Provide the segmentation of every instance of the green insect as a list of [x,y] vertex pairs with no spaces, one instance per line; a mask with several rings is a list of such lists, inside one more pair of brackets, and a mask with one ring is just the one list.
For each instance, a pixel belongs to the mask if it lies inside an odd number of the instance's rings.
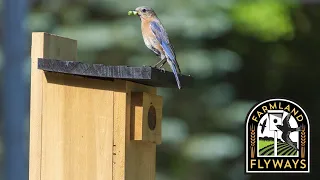
[[130,16],[131,15],[137,15],[137,12],[135,11],[128,11],[128,15]]

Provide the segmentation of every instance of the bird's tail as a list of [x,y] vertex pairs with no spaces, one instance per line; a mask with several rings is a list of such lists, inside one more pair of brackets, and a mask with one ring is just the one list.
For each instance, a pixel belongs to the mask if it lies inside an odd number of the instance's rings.
[[174,74],[177,84],[178,88],[181,89],[182,88],[180,82],[178,75],[177,68],[175,64],[173,63],[171,59],[167,59],[168,61],[168,63],[172,70]]

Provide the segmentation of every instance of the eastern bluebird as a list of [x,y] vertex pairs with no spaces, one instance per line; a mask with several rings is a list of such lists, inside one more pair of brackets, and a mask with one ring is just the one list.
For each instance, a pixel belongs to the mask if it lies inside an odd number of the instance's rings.
[[[178,73],[181,74],[181,71],[177,62],[174,48],[171,44],[169,40],[168,36],[162,24],[153,9],[145,6],[140,6],[142,7],[138,7],[133,11],[129,11],[129,16],[131,12],[135,15],[138,15],[141,21],[141,29],[144,42],[147,47],[159,57],[160,57],[160,61],[153,66],[156,68],[163,69],[162,67],[167,61],[170,66],[173,72],[179,89],[181,89],[180,79],[179,81]],[[158,67],[156,66],[161,65]]]

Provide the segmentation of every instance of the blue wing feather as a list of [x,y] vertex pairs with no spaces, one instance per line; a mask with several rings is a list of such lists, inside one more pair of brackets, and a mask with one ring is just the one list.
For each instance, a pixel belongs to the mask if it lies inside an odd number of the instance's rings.
[[181,73],[181,71],[178,64],[176,60],[176,56],[174,50],[174,49],[170,42],[167,34],[163,26],[162,26],[160,22],[155,21],[151,21],[150,24],[151,29],[153,33],[156,37],[157,41],[158,40],[162,47],[168,57],[173,63],[173,64],[179,73]]
[[167,55],[171,60],[175,59],[174,53],[173,55],[172,52],[171,48],[168,44],[164,43],[161,43],[161,45],[163,49],[167,54]]
[[164,28],[159,21],[153,21],[151,22],[150,23],[150,27],[153,33],[156,37],[164,51],[167,57],[167,61],[173,72],[179,89],[181,89],[181,88],[180,79],[179,81],[178,73],[181,73],[179,66],[176,60],[176,57],[173,46],[170,44],[168,36]]
[[165,43],[169,43],[168,37],[163,27],[160,23],[155,21],[151,21],[150,24],[152,32],[154,33],[157,39],[160,43],[165,42]]

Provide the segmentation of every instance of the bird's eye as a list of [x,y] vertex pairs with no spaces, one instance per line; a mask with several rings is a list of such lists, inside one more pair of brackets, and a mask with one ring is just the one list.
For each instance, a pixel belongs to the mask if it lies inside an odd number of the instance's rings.
[[145,14],[146,10],[147,9],[142,9],[142,13],[143,11]]

